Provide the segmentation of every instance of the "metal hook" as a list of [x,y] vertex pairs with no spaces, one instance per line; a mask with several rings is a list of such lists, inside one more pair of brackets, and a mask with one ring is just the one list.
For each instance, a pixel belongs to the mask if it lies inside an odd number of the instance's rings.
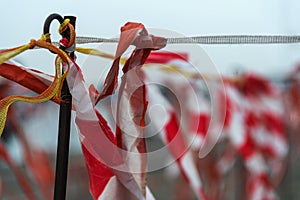
[[[46,18],[46,19],[44,23],[43,32],[43,34],[44,36],[49,35],[50,27],[51,24],[54,19],[58,20],[61,25],[63,23],[65,19],[69,19],[71,24],[75,27],[75,25],[76,17],[72,16],[65,16],[64,18],[60,15],[55,13],[50,15]],[[68,39],[70,39],[70,31],[68,28],[62,33],[62,37],[64,37]],[[73,48],[69,48],[69,51],[67,52],[71,53],[71,57],[73,57],[72,55],[75,50],[75,44]],[[61,44],[59,48],[65,51],[67,51],[67,49],[63,46]],[[47,42],[51,43],[51,41],[50,36],[47,40]],[[50,51],[53,53],[55,52]]]
[[[43,30],[43,35],[45,35],[49,34],[50,28],[50,26],[53,20],[55,20],[55,19],[59,21],[60,24],[62,24],[64,20],[62,16],[58,14],[54,13],[54,14],[49,15],[46,19],[44,23]],[[47,42],[51,43],[51,39],[49,38]],[[55,54],[56,53],[50,50],[50,52],[51,52]]]
[[55,21],[55,19],[59,21],[60,24],[62,24],[64,20],[62,16],[58,14],[54,13],[54,14],[49,15],[46,19],[44,23],[43,32],[43,34],[48,34],[50,29],[50,24],[51,24],[54,19]]

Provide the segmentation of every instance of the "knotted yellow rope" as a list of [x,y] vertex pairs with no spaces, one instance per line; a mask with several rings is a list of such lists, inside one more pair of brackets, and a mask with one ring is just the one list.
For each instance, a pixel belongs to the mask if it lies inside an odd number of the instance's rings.
[[[40,40],[31,40],[29,43],[16,48],[8,49],[0,52],[0,64],[1,64],[12,58],[17,55],[29,49],[31,49],[37,46],[38,47],[50,50],[58,55],[55,61],[55,76],[53,81],[47,89],[38,96],[21,96],[15,95],[6,97],[0,100],[0,136],[1,136],[4,128],[7,116],[7,111],[8,113],[9,106],[15,102],[20,101],[32,103],[41,103],[51,99],[51,98],[55,97],[59,98],[60,93],[63,81],[66,77],[69,71],[70,67],[70,63],[68,55],[63,51],[56,47],[50,43],[46,42],[50,35],[42,37]],[[62,63],[67,63],[67,68],[62,75],[62,68],[61,70]],[[71,35],[75,38],[74,28],[70,27]],[[76,40],[72,38],[69,41],[74,42]],[[70,28],[68,21],[64,26],[68,25]],[[70,42],[69,45],[73,45]]]

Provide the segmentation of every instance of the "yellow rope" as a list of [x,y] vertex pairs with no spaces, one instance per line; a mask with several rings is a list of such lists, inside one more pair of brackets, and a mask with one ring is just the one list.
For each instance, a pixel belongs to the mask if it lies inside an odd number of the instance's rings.
[[50,38],[51,34],[49,33],[44,33],[46,34],[42,34],[41,39],[41,40],[51,43],[51,36]]
[[70,30],[70,36],[69,41],[67,47],[68,47],[72,46],[75,42],[76,38],[76,33],[74,27],[70,22],[70,19],[65,19],[62,24],[60,24],[59,28],[59,32],[62,36],[62,34],[68,27]]
[[[111,54],[110,54],[100,51],[96,49],[90,48],[76,47],[76,51],[80,53],[85,54],[97,56],[110,59],[114,60],[116,58]],[[125,58],[121,58],[120,61],[121,64],[125,64],[126,60]]]
[[[200,77],[206,80],[213,80],[214,78],[213,76],[205,74],[199,74],[201,73],[187,71],[175,65],[167,64],[160,64],[159,69],[159,70],[167,72],[176,73],[178,73],[186,77],[191,78],[200,78]],[[97,56],[114,60],[116,58],[111,54],[110,54],[100,51],[96,49],[90,48],[76,47],[76,51],[80,53]],[[125,58],[121,58],[120,63],[124,65],[127,59]],[[149,64],[145,64],[144,66],[150,68],[154,66],[156,66],[150,63]]]
[[[55,97],[60,100],[60,93],[62,84],[68,73],[70,69],[70,60],[68,55],[63,51],[55,46],[51,44],[51,39],[49,33],[42,35],[40,40],[32,40],[27,44],[14,48],[0,51],[0,64],[5,62],[23,52],[29,49],[32,49],[37,46],[41,48],[47,49],[57,54],[55,62],[55,76],[53,81],[47,89],[43,92],[37,96],[30,97],[17,95],[11,96],[6,97],[0,100],[0,135],[1,137],[5,124],[8,110],[11,104],[15,102],[20,101],[32,103],[41,103],[51,99]],[[74,28],[69,19],[67,19],[59,26],[59,33],[62,34],[68,27],[70,31],[70,38],[67,47],[69,47],[73,45],[75,41],[76,37],[76,33]],[[62,74],[62,67],[63,63],[67,64],[67,69]]]
[[26,44],[15,49],[11,51],[9,51],[5,53],[1,54],[0,59],[0,64],[2,64],[8,60],[27,50],[30,49],[31,46],[29,42],[28,44]]
[[63,21],[64,22],[60,24],[58,31],[60,34],[64,31],[65,31],[65,30],[68,26],[69,22],[70,24],[70,19],[66,19]]
[[[3,53],[0,54],[0,64],[23,52],[36,46],[43,48],[48,49],[58,54],[55,63],[55,76],[53,81],[47,89],[42,93],[40,95],[31,97],[15,95],[6,97],[0,100],[0,135],[1,137],[5,124],[8,110],[11,104],[15,102],[20,101],[32,103],[41,103],[49,100],[54,97],[59,97],[63,81],[69,72],[70,64],[69,58],[67,54],[53,45],[49,43],[42,40],[34,41],[36,40],[31,40],[30,43],[24,45],[20,47],[11,49],[12,50],[7,50]],[[65,63],[69,66],[63,75],[61,67],[62,63]]]

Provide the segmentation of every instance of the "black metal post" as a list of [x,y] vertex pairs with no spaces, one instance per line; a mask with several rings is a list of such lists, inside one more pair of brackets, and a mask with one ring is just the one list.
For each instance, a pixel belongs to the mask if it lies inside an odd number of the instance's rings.
[[[66,80],[65,80],[62,87],[61,94],[61,98],[59,118],[58,140],[57,147],[56,170],[55,179],[54,196],[54,200],[65,200],[66,196],[67,181],[68,169],[69,151],[70,131],[71,115],[72,101],[72,97],[70,93],[68,85]],[[75,27],[76,17],[72,16],[65,16],[64,18],[70,19],[70,23]],[[69,39],[70,35],[69,29],[63,33],[63,36]],[[74,52],[70,52],[70,56],[74,59]],[[65,50],[62,47],[60,48]]]

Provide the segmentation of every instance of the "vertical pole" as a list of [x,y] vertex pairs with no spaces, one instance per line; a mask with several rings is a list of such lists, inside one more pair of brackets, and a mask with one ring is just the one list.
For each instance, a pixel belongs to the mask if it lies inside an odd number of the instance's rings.
[[[54,196],[54,200],[65,200],[66,196],[67,181],[68,169],[69,149],[70,133],[71,113],[72,103],[72,97],[70,93],[68,85],[66,80],[64,80],[63,85],[61,91],[61,99],[59,117],[58,140],[57,147],[56,170],[55,177]],[[72,16],[65,16],[64,18],[70,19],[70,23],[75,27],[76,17]],[[70,35],[68,30],[66,30],[63,36],[69,39]],[[71,59],[74,59],[74,52],[70,52]]]

